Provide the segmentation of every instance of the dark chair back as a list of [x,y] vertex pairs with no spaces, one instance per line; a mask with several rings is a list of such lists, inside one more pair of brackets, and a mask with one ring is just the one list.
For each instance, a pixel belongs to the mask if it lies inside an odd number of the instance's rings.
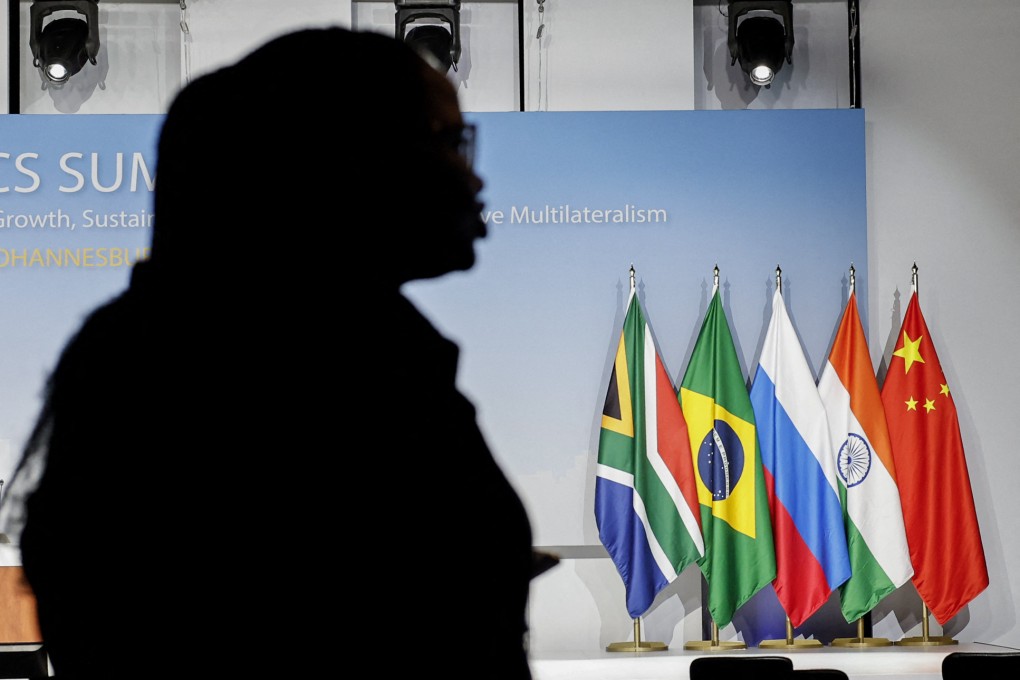
[[690,665],[690,680],[740,680],[744,678],[751,680],[790,680],[793,669],[793,661],[788,657],[773,655],[722,655],[720,656],[700,656],[693,659]]
[[0,643],[0,678],[9,679],[29,679],[44,678],[49,677],[48,658],[42,643]]
[[1020,676],[1020,652],[958,652],[950,652],[943,658],[942,667],[942,679],[947,680],[1014,680]]
[[848,674],[842,670],[827,668],[819,668],[817,669],[795,669],[792,674],[791,679],[794,680],[849,680]]

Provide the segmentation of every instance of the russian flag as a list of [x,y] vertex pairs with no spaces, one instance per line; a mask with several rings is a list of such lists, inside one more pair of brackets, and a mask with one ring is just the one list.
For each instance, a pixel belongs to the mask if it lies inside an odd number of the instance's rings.
[[779,287],[773,295],[772,315],[750,392],[758,433],[773,525],[777,570],[773,583],[778,599],[794,627],[800,626],[827,601],[831,593],[850,577],[851,571],[831,439],[825,409],[796,332],[787,314]]

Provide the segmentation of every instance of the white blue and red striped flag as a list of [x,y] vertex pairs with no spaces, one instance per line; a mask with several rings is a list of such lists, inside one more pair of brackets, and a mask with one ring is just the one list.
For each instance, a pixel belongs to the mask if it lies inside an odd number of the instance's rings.
[[759,436],[773,525],[777,572],[773,585],[778,598],[793,626],[800,626],[827,601],[831,593],[850,577],[851,571],[838,487],[836,465],[824,406],[795,330],[787,314],[781,292],[778,287],[773,297],[772,315],[750,393]]

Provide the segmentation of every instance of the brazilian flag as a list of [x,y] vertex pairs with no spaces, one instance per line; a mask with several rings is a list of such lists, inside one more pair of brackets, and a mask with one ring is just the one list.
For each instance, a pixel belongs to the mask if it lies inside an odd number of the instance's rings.
[[776,577],[776,563],[766,487],[752,406],[718,291],[716,287],[681,385],[679,398],[688,428],[697,485],[705,552],[699,563],[708,586],[708,610],[719,629],[730,623],[735,612]]

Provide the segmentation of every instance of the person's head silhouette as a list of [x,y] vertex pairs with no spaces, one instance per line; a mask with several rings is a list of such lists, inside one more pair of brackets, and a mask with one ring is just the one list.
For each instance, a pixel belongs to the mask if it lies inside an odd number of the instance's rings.
[[288,257],[311,265],[325,250],[332,254],[331,270],[354,267],[394,284],[468,268],[474,264],[473,241],[485,235],[479,196],[483,184],[461,151],[471,142],[452,84],[404,43],[380,34],[328,28],[303,30],[274,39],[235,64],[199,78],[180,93],[171,106],[160,138],[155,201],[156,223],[152,251],[152,264],[174,276],[192,277],[203,255],[218,276],[229,262],[249,262],[249,269],[278,266]]

